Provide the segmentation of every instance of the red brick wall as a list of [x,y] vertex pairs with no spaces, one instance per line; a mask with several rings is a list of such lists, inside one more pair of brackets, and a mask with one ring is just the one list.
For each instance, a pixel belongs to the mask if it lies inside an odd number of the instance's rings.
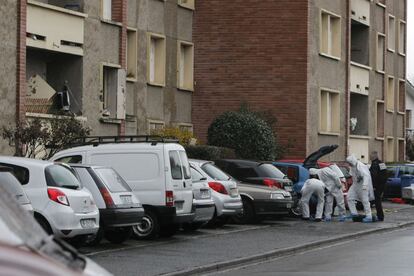
[[214,118],[225,111],[239,109],[241,102],[247,102],[254,110],[271,110],[278,120],[277,131],[280,143],[284,145],[293,144],[287,157],[303,157],[306,153],[306,112],[307,78],[307,32],[308,4],[307,0],[234,0],[230,1],[214,0],[196,2],[193,39],[195,44],[195,76],[196,86],[193,98],[192,112],[195,135],[202,141],[206,141],[208,127]]
[[17,80],[16,89],[16,122],[23,122],[25,119],[25,113],[26,115],[25,107],[26,85],[26,33],[27,11],[27,0],[18,0],[18,25],[17,32],[18,30],[17,39],[17,75],[16,82]]

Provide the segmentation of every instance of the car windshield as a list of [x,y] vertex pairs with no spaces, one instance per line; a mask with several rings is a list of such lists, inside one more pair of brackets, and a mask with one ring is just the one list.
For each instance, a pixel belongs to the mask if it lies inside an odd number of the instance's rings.
[[56,164],[46,167],[45,172],[45,173],[47,184],[48,186],[52,187],[56,187],[72,189],[78,189],[82,186],[81,185],[79,181],[71,170],[62,165]]
[[274,166],[270,164],[260,164],[256,169],[257,174],[258,172],[259,177],[264,177],[277,178],[282,179],[287,177],[279,170],[279,169]]
[[53,238],[53,236],[48,236],[31,214],[23,209],[9,192],[9,191],[0,186],[0,216],[0,231],[2,234],[0,237],[0,242],[14,246],[25,246],[30,250],[47,256],[68,267],[77,271],[83,271],[86,265],[86,260],[79,255],[64,243],[58,241]]
[[8,172],[0,172],[0,185],[6,188],[12,194],[17,198],[19,198],[20,203],[26,204],[30,203],[30,202],[24,192],[20,182],[16,179],[12,173]]
[[230,179],[230,177],[221,170],[214,165],[210,163],[206,163],[201,167],[204,172],[210,177],[216,180],[221,181],[225,181]]
[[99,176],[104,183],[107,188],[112,192],[129,192],[132,190],[131,189],[122,177],[114,170],[110,168],[99,168],[95,169],[95,171],[98,176]]

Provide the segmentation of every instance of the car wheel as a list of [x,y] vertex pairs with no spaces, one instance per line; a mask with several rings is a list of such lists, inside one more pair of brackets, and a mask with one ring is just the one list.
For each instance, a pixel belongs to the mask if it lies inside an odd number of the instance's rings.
[[202,222],[196,222],[192,223],[187,223],[182,225],[183,229],[186,231],[190,232],[195,231],[202,227],[205,224]]
[[130,238],[133,232],[132,227],[122,227],[124,228],[120,228],[112,230],[108,230],[104,232],[104,235],[107,240],[112,243],[116,244],[120,244],[124,242]]
[[82,247],[83,246],[87,245],[87,242],[90,236],[88,235],[82,235],[69,239],[68,241],[73,247],[78,248]]
[[253,205],[248,199],[244,198],[242,198],[243,210],[244,211],[240,214],[233,217],[233,220],[238,224],[248,224],[255,223],[256,221],[256,216]]
[[160,229],[160,233],[159,231],[160,236],[166,238],[171,237],[177,233],[179,229],[179,225],[175,224],[172,224],[168,225],[163,225]]
[[301,217],[302,215],[302,210],[300,202],[298,202],[290,211],[291,216],[296,217]]
[[145,210],[145,214],[140,223],[139,224],[132,227],[133,231],[133,237],[137,239],[152,239],[157,238],[160,230],[158,219],[154,212],[150,210]]

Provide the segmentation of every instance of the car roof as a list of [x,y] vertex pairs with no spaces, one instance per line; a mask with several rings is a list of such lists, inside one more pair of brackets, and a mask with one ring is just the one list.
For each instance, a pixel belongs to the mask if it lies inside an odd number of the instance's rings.
[[108,166],[104,166],[94,165],[86,164],[72,163],[70,163],[66,165],[69,165],[70,167],[77,168],[90,168],[95,169],[104,168],[108,168],[112,169],[112,167]]
[[48,165],[54,164],[54,162],[30,158],[21,157],[7,156],[0,156],[0,163],[8,163],[16,165],[24,166],[43,167],[50,166]]
[[208,163],[215,164],[213,163],[215,162],[206,160],[194,159],[189,159],[190,164],[191,163],[194,163],[200,166],[204,165],[204,164]]
[[219,161],[221,162],[225,162],[235,164],[242,167],[242,166],[246,167],[257,166],[261,164],[263,164],[262,163],[255,161],[248,160],[236,159],[223,159]]

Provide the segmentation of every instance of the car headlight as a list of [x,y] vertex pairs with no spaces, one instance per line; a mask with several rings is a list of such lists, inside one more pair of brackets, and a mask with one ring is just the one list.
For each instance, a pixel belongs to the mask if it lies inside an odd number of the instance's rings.
[[271,193],[270,196],[271,199],[284,199],[284,195],[280,193]]

